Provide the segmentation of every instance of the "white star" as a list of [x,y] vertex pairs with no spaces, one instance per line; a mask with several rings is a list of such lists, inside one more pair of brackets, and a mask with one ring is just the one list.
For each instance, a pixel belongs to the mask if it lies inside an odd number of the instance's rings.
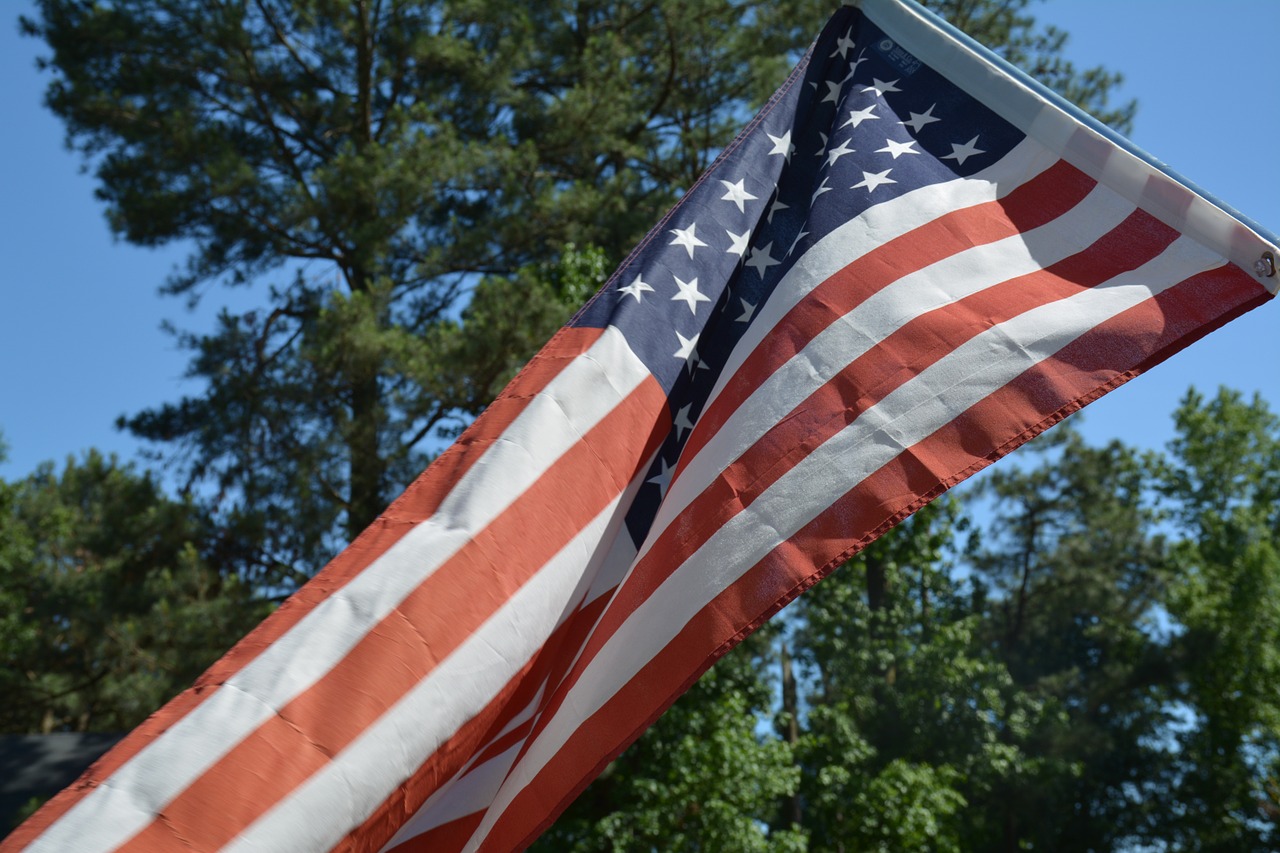
[[786,254],[786,256],[790,256],[794,251],[801,240],[811,232],[801,230],[796,236]]
[[833,166],[839,158],[850,153],[854,153],[856,149],[848,148],[849,139],[841,142],[839,147],[832,149],[828,152],[828,166]]
[[670,245],[680,245],[687,249],[689,257],[692,258],[696,247],[705,247],[708,245],[696,237],[696,223],[692,223],[687,229],[671,229],[670,233],[677,235],[672,241]]
[[782,210],[788,209],[790,206],[780,201],[780,197],[774,199],[767,212],[766,219],[768,224],[772,224],[772,219],[775,213]]
[[749,302],[744,298],[739,298],[744,312],[734,322],[750,322],[755,312],[757,306]]
[[642,292],[653,292],[653,288],[643,281],[640,275],[637,275],[632,283],[618,289],[618,293],[624,296],[628,295],[633,296],[638,303],[642,301]]
[[953,152],[949,155],[945,155],[940,159],[955,159],[960,166],[970,157],[977,154],[986,153],[985,151],[976,147],[975,143],[979,137],[975,136],[965,144],[952,143]]
[[690,421],[689,416],[692,404],[687,404],[678,411],[673,421],[673,426],[677,431],[677,441],[682,440],[684,432],[693,428],[694,424]]
[[683,359],[688,363],[692,363],[697,358],[696,347],[699,335],[695,334],[691,339],[687,339],[677,331],[676,334],[681,346],[677,350],[672,356]]
[[777,265],[781,262],[774,259],[769,255],[774,243],[771,242],[763,248],[753,248],[750,256],[744,265],[754,268],[763,277],[767,269],[772,266]]
[[710,302],[710,298],[698,291],[698,281],[696,277],[686,283],[677,276],[673,277],[680,292],[671,297],[671,301],[685,301],[688,305],[692,314],[696,314],[696,303],[702,301]]
[[855,46],[855,43],[850,37],[852,30],[850,29],[846,34],[840,37],[837,42],[837,49],[831,55],[832,58],[838,55],[844,60],[847,56],[847,52]]
[[858,67],[862,62],[866,61],[864,57],[865,49],[860,52],[858,58],[854,61],[850,63],[850,68],[848,73],[842,82],[842,83],[847,82],[852,79],[855,75]]
[[826,152],[828,140],[828,135],[824,133],[819,132],[821,139],[821,146],[815,154],[816,157],[821,158],[826,156]]
[[730,201],[736,204],[740,212],[745,212],[744,202],[751,200],[756,200],[758,197],[751,194],[745,190],[744,183],[744,179],[740,179],[735,183],[724,180],[720,180],[726,190],[726,194],[720,199]]
[[768,153],[771,155],[783,155],[786,162],[788,163],[794,150],[794,146],[791,142],[791,133],[788,129],[781,137],[776,137],[771,134],[765,133],[773,143],[773,149]]
[[902,122],[903,125],[911,127],[917,135],[927,124],[941,121],[932,115],[933,110],[936,106],[936,104],[929,106],[927,111],[923,114],[912,112],[910,114],[910,120]]
[[906,142],[896,142],[886,138],[886,147],[877,150],[876,153],[890,153],[895,161],[900,155],[909,154],[920,154],[913,147],[915,143],[914,139]]
[[856,129],[864,120],[877,120],[881,118],[873,113],[877,105],[874,104],[862,110],[851,110],[849,119],[837,129],[852,125]]
[[863,171],[863,180],[850,188],[853,189],[864,187],[868,189],[869,193],[874,191],[877,187],[883,184],[888,184],[897,183],[896,181],[887,177],[893,169],[887,169],[879,173],[871,173]]
[[726,233],[730,238],[732,242],[726,253],[730,253],[742,257],[747,250],[750,234],[749,230],[740,234],[736,234],[726,229]]
[[673,471],[672,467],[668,466],[665,460],[660,458],[660,471],[653,477],[648,479],[646,482],[656,484],[659,488],[660,496],[664,496],[673,476]]
[[873,85],[866,87],[861,90],[863,93],[868,92],[875,92],[876,97],[882,97],[889,92],[901,92],[902,90],[898,89],[895,84],[899,82],[896,78],[894,81],[884,82],[877,78],[873,78]]
[[821,103],[830,102],[837,102],[839,97],[840,92],[843,86],[843,81],[825,81],[829,89],[828,93],[823,99]]
[[818,197],[827,192],[831,191],[831,187],[827,186],[827,178],[824,177],[823,181],[814,192],[811,197],[811,207]]

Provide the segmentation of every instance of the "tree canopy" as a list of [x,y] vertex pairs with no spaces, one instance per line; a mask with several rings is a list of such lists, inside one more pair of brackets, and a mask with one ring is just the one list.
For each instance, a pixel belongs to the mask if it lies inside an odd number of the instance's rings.
[[[257,289],[260,308],[222,317],[213,333],[176,333],[190,354],[191,395],[121,419],[202,494],[213,494],[221,525],[238,533],[238,571],[280,591],[292,589],[372,521],[440,445],[492,399],[512,373],[584,300],[780,82],[832,9],[818,0],[503,0],[244,0],[215,4],[184,0],[38,0],[39,15],[24,26],[50,46],[47,102],[93,169],[112,229],[140,246],[185,240],[192,253],[164,290],[196,299],[218,284]],[[1123,127],[1133,107],[1106,107],[1116,76],[1100,69],[1079,72],[1061,55],[1065,34],[1037,26],[1024,0],[942,0],[929,5],[1086,107]]]
[[0,481],[0,695],[0,732],[124,731],[137,725],[157,707],[193,681],[221,653],[267,613],[264,604],[253,599],[249,585],[210,566],[218,557],[218,535],[206,516],[188,502],[165,498],[153,477],[92,451],[79,461],[69,460],[60,472],[48,463],[14,484]]
[[[125,729],[175,691],[370,521],[436,450],[488,401],[698,175],[785,73],[830,9],[814,0],[547,0],[342,0],[41,0],[26,29],[50,46],[48,103],[93,171],[113,230],[141,246],[181,241],[192,253],[163,289],[186,299],[215,298],[216,286],[254,288],[258,308],[222,317],[211,333],[174,332],[191,354],[189,395],[122,419],[188,487],[169,498],[151,475],[96,454],[0,486],[0,683],[5,731]],[[1263,403],[1226,392],[1186,397],[1168,453],[1141,452],[1118,442],[1095,448],[1064,426],[988,477],[977,496],[937,502],[868,548],[726,658],[580,797],[536,845],[543,850],[1274,850],[1280,804],[1280,478],[1280,422]],[[927,5],[1121,130],[1134,105],[1110,106],[1118,75],[1068,63],[1063,33],[1036,25],[1028,0],[936,0]]]

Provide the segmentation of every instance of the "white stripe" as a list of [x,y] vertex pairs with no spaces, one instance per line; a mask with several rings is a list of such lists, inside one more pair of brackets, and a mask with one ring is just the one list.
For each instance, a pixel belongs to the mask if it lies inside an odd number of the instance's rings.
[[[727,418],[715,436],[704,445],[674,481],[640,553],[642,557],[665,527],[732,462],[796,407],[849,364],[908,323],[929,312],[1004,281],[1032,273],[1082,251],[1124,221],[1134,211],[1129,202],[1105,187],[1097,186],[1076,206],[1054,221],[1028,232],[965,250],[901,278],[879,290],[822,332],[804,349],[756,387],[749,398]],[[823,248],[830,256],[840,251],[838,245]],[[814,353],[821,353],[824,360],[815,360]]]
[[1034,140],[1026,139],[995,164],[971,176],[940,184],[921,187],[870,208],[837,228],[813,246],[795,263],[762,306],[729,357],[711,394],[707,406],[716,398],[752,351],[771,335],[776,324],[814,289],[850,263],[887,243],[948,213],[1003,198],[1056,163],[1059,157]]
[[322,601],[310,613],[213,694],[138,753],[52,825],[30,847],[34,851],[113,849],[150,824],[169,802],[280,709],[323,677],[414,589],[512,502],[650,374],[617,331],[610,328],[583,354],[572,361],[538,394],[450,492],[435,515],[418,525],[344,587]]
[[887,396],[771,485],[757,500],[723,526],[648,597],[606,643],[568,693],[559,711],[507,779],[467,849],[474,850],[513,800],[571,738],[575,731],[670,643],[683,626],[756,563],[826,509],[833,500],[974,405],[1099,324],[1192,275],[1222,264],[1222,257],[1183,237],[1141,268],[1063,300],[1028,311],[973,338]]
[[[601,596],[612,593],[624,579],[636,557],[636,546],[630,535],[617,537],[584,600],[584,604],[591,603]],[[646,465],[642,470],[642,474],[637,480],[636,486],[643,487],[650,468]],[[634,497],[633,493],[625,500],[626,506],[631,506]]]
[[[225,849],[232,851],[327,850],[363,821],[446,740],[487,705],[536,654],[565,612],[577,606],[588,588],[611,538],[619,534],[625,509],[616,498],[426,677],[323,767],[263,815]],[[403,838],[444,822],[427,809],[401,828]],[[449,797],[446,801],[451,813],[466,806]]]

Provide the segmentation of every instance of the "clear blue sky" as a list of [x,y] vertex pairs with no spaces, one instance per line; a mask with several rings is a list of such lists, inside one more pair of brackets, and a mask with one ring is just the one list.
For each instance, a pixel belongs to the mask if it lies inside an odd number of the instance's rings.
[[[0,427],[10,448],[10,462],[0,465],[0,478],[25,475],[39,462],[96,447],[133,458],[139,445],[113,428],[115,418],[196,390],[182,378],[186,360],[159,327],[166,318],[185,328],[209,329],[217,307],[233,297],[243,306],[251,295],[213,291],[194,314],[182,302],[157,296],[157,286],[184,255],[181,246],[153,252],[113,241],[78,158],[63,147],[61,125],[40,106],[45,79],[33,68],[41,44],[17,36],[16,16],[30,7],[24,0],[0,3],[0,222]],[[1067,55],[1079,65],[1104,64],[1127,75],[1121,95],[1140,100],[1135,142],[1214,195],[1273,231],[1280,231],[1280,64],[1277,60],[1280,8],[1278,0],[1050,0],[1032,7],[1039,18],[1071,32]],[[1141,446],[1160,447],[1171,435],[1169,415],[1189,384],[1208,389],[1227,383],[1280,405],[1280,308],[1270,303],[1214,334],[1087,409],[1085,431],[1095,441],[1117,436]]]

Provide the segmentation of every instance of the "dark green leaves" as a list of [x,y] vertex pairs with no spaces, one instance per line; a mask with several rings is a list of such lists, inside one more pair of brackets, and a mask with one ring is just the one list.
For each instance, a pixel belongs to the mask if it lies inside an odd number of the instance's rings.
[[191,505],[164,499],[153,479],[92,452],[80,462],[69,462],[60,474],[49,464],[17,483],[0,483],[0,695],[0,731],[32,733],[58,731],[126,731],[191,682],[225,649],[266,613],[263,605],[252,603],[248,586],[212,570],[206,560],[218,550],[217,536]]

